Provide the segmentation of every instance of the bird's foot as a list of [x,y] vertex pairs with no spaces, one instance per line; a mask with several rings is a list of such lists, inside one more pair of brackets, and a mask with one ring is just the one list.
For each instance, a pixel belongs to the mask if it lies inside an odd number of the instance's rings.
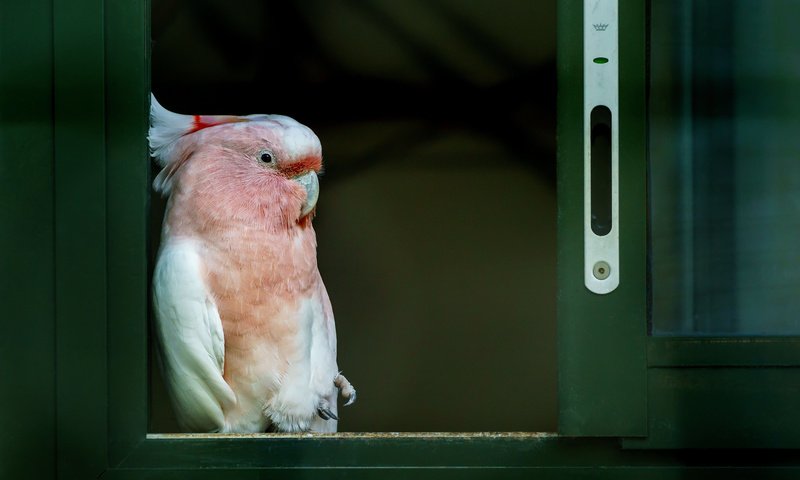
[[330,405],[326,400],[322,400],[319,405],[317,409],[317,415],[324,420],[338,420],[337,415],[330,409]]
[[356,401],[356,390],[346,378],[340,372],[334,380],[334,383],[339,390],[343,398],[348,399],[344,405],[344,406],[348,406],[352,404]]

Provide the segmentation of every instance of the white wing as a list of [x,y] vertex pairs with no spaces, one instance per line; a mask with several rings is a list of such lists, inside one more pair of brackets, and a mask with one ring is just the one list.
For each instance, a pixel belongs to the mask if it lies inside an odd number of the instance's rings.
[[202,276],[202,261],[191,240],[168,242],[160,251],[153,278],[153,293],[157,332],[159,337],[164,374],[179,424],[186,430],[196,432],[209,432],[223,429],[225,423],[224,410],[236,404],[236,396],[223,377],[224,361],[224,339],[222,325],[215,303],[209,293]]

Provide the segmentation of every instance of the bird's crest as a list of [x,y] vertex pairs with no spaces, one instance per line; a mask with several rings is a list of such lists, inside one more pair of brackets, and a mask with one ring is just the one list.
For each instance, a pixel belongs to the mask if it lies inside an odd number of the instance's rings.
[[246,118],[237,116],[189,115],[180,114],[169,111],[159,104],[154,95],[151,94],[150,119],[150,126],[148,136],[149,145],[151,154],[161,166],[167,166],[177,158],[172,153],[175,142],[184,136],[212,126],[223,124],[250,121]]

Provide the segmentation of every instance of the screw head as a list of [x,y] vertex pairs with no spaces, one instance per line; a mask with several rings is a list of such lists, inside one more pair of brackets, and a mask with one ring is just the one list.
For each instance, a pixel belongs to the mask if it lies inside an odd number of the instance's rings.
[[610,275],[611,271],[611,267],[607,262],[603,261],[597,261],[593,267],[593,274],[595,278],[599,280],[603,280],[607,279]]

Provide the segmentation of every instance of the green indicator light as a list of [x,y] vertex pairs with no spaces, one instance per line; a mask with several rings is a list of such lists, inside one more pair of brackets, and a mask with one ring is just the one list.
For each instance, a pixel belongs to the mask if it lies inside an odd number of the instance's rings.
[[597,57],[593,59],[593,62],[597,64],[605,64],[609,62],[609,59],[605,57]]

